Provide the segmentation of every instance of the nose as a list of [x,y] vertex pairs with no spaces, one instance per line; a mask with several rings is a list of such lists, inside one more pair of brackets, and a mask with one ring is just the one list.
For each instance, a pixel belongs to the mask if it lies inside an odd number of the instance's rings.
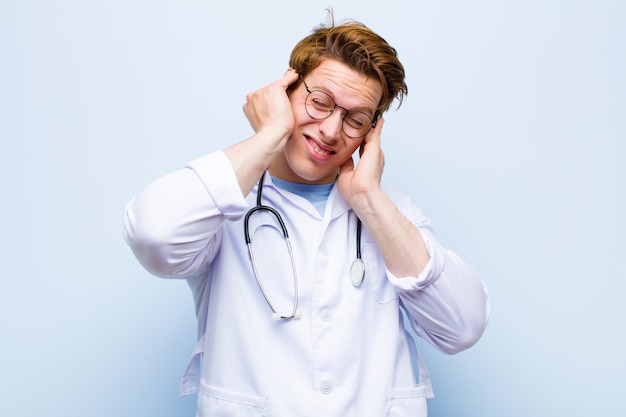
[[338,139],[340,136],[342,131],[343,119],[344,116],[342,110],[336,108],[331,115],[321,121],[320,126],[320,130],[326,138],[333,139]]

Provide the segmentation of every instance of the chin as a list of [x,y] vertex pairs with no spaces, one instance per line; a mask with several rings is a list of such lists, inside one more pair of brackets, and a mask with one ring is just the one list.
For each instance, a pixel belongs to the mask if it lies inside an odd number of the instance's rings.
[[328,183],[333,182],[336,177],[336,173],[323,172],[318,169],[311,169],[308,167],[296,167],[292,166],[291,168],[293,173],[295,177],[299,178],[301,181],[311,183]]
[[338,167],[324,166],[324,164],[311,160],[305,156],[292,153],[285,153],[285,162],[291,172],[292,179],[294,182],[313,183],[329,183],[334,181],[338,172]]

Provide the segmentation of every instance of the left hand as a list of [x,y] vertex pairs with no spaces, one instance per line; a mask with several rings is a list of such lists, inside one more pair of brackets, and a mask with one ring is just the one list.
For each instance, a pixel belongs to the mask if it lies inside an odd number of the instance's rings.
[[377,123],[376,127],[371,130],[365,138],[361,146],[360,153],[360,159],[355,169],[354,159],[351,157],[340,167],[339,176],[337,180],[338,189],[346,201],[354,208],[355,199],[362,195],[380,190],[380,183],[384,166],[384,156],[380,142],[382,128],[384,123],[384,119],[380,118]]

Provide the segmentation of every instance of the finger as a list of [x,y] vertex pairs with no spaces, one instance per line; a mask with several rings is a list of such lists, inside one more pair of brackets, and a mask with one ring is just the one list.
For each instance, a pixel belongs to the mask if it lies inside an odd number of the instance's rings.
[[359,151],[359,155],[362,156],[364,152],[365,152],[367,148],[372,146],[380,148],[380,139],[382,128],[383,123],[384,125],[384,119],[380,118],[377,122],[376,126],[367,134],[360,146]]
[[298,80],[299,75],[294,68],[289,68],[284,74],[280,81],[282,86],[286,89],[292,84],[296,81]]
[[364,144],[371,143],[377,143],[380,147],[380,140],[384,123],[384,119],[382,117],[378,119],[378,120],[375,127],[371,130],[364,140]]

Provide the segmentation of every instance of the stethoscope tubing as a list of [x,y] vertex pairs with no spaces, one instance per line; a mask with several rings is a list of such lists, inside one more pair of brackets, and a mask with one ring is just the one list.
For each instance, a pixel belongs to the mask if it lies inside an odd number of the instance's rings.
[[[275,209],[269,206],[262,205],[261,203],[264,175],[262,175],[258,183],[257,198],[257,205],[249,210],[246,214],[244,220],[244,230],[246,242],[254,273],[257,283],[268,305],[272,311],[272,320],[296,318],[298,315],[297,306],[298,308],[298,281],[292,247],[286,225],[279,212]],[[279,314],[271,302],[260,278],[254,257],[252,246],[252,242],[249,231],[249,220],[252,215],[261,211],[266,211],[272,214],[278,222],[282,230],[283,238],[286,244],[290,257],[292,268],[294,291],[294,296],[293,307],[291,313],[287,315],[283,315]]]
[[[246,243],[248,251],[257,283],[268,305],[272,311],[272,319],[275,320],[296,318],[300,318],[300,313],[297,311],[299,295],[298,290],[298,280],[292,247],[286,225],[282,217],[278,211],[272,207],[268,206],[262,204],[262,195],[265,172],[259,179],[257,190],[257,197],[256,206],[250,209],[246,214],[244,218],[244,231]],[[252,215],[261,211],[265,211],[271,213],[278,222],[281,228],[283,237],[287,247],[291,261],[294,291],[294,298],[293,307],[291,313],[286,315],[279,314],[271,302],[259,276],[252,248],[252,241],[249,229],[249,220]],[[361,258],[361,238],[362,222],[357,218],[356,243],[356,258],[353,262],[350,269],[351,280],[352,284],[356,287],[360,286],[364,278],[365,272],[365,265]]]

